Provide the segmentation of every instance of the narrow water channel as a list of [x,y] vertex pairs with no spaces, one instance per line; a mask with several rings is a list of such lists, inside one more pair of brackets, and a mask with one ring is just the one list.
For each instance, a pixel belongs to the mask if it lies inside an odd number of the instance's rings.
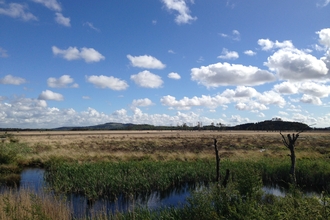
[[[173,188],[169,190],[164,192],[160,192],[156,191],[148,194],[139,195],[128,197],[123,195],[119,195],[115,200],[103,199],[99,199],[95,201],[91,202],[83,195],[71,194],[67,195],[66,199],[68,203],[73,209],[74,217],[79,217],[89,215],[91,211],[105,211],[114,213],[115,211],[124,212],[132,209],[138,207],[145,207],[151,209],[158,208],[166,206],[179,206],[185,204],[187,198],[192,190],[198,190],[198,187],[186,184],[177,188]],[[28,188],[38,193],[47,193],[43,191],[47,185],[44,179],[45,170],[36,168],[30,168],[24,170],[21,174],[21,178],[19,186],[21,188]]]
[[[66,200],[73,209],[74,218],[75,217],[89,216],[91,212],[104,211],[113,213],[117,211],[124,212],[137,207],[142,207],[151,209],[160,208],[166,206],[173,206],[177,207],[186,203],[186,198],[189,197],[193,190],[200,190],[202,186],[190,185],[186,184],[180,187],[174,188],[164,192],[157,192],[157,191],[147,194],[128,197],[121,195],[115,200],[101,199],[91,202],[87,198],[82,195],[72,194],[66,195]],[[48,186],[44,179],[45,169],[31,168],[29,169],[25,169],[21,174],[21,178],[19,186],[21,188],[27,188],[38,193],[51,193],[51,192],[43,190]],[[278,186],[264,186],[263,191],[268,194],[272,194],[276,196],[284,197],[287,193],[287,190]],[[311,191],[305,193],[307,196],[318,195],[316,192]]]

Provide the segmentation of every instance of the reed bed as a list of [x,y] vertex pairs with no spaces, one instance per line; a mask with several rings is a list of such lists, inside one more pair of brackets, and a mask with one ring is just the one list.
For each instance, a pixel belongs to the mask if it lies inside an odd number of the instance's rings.
[[68,193],[66,192],[80,193],[85,195],[89,198],[96,198],[102,196],[116,196],[122,193],[127,195],[130,194],[149,192],[155,190],[163,191],[172,187],[187,183],[194,183],[202,181],[212,181],[213,177],[213,164],[209,161],[199,160],[197,161],[184,162],[178,161],[169,161],[165,162],[157,161],[137,161],[113,163],[99,162],[101,163],[60,163],[62,162],[53,163],[47,168],[46,177],[47,182],[49,182],[51,187],[57,192]]
[[[147,161],[105,162],[96,163],[92,162],[81,163],[53,162],[48,166],[46,174],[46,180],[56,192],[65,193],[79,193],[93,199],[100,197],[107,196],[114,197],[122,193],[127,195],[139,193],[150,192],[154,190],[163,191],[175,186],[187,183],[207,183],[215,181],[215,160],[177,161]],[[290,180],[289,172],[290,166],[289,158],[264,158],[259,160],[252,160],[232,161],[228,159],[221,161],[221,175],[223,180],[227,168],[230,172],[232,181],[240,182],[252,177],[260,180],[264,184],[276,184],[289,186]],[[297,162],[297,182],[300,187],[305,188],[312,188],[320,190],[330,190],[330,163],[329,159],[299,159]]]

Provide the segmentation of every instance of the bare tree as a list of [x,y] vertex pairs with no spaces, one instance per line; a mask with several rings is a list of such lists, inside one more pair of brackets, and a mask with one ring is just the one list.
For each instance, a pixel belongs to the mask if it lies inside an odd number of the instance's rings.
[[282,135],[282,141],[283,143],[290,151],[291,166],[289,174],[291,175],[292,181],[295,185],[296,183],[296,177],[295,173],[296,163],[295,146],[296,142],[299,137],[299,134],[303,132],[304,130],[301,131],[295,134],[293,133],[291,137],[291,134],[287,134],[287,138],[280,132],[281,137]]

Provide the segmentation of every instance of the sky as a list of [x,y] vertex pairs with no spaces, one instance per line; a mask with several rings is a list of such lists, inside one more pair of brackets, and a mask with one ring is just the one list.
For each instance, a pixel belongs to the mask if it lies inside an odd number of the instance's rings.
[[65,126],[87,126],[112,122],[177,126],[185,123],[189,126],[217,124],[232,125],[258,122],[274,118],[305,123],[314,127],[330,127],[330,0],[179,0],[83,0],[78,2],[73,0],[0,0],[0,128],[53,128]]

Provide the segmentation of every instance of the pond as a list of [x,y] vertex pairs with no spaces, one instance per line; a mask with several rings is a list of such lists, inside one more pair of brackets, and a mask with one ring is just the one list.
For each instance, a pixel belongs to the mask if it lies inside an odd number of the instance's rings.
[[[197,190],[201,189],[201,186],[194,185],[188,184],[183,185],[163,192],[156,191],[146,194],[141,195],[137,195],[129,197],[123,195],[119,195],[115,200],[104,199],[100,199],[93,201],[88,200],[85,196],[77,194],[70,194],[65,197],[68,203],[73,209],[74,213],[74,217],[79,217],[87,215],[92,211],[97,211],[106,210],[113,213],[116,211],[124,212],[132,209],[136,207],[146,207],[150,209],[158,208],[166,206],[179,206],[185,204],[187,198],[192,190]],[[45,169],[30,168],[24,170],[21,174],[21,178],[19,186],[21,188],[28,188],[38,193],[42,193],[47,185],[44,180]]]
[[[184,185],[162,192],[157,191],[146,194],[141,194],[129,197],[120,194],[115,200],[103,199],[99,199],[95,201],[91,201],[82,195],[74,194],[66,195],[66,201],[73,210],[74,217],[88,216],[91,212],[104,211],[113,213],[117,211],[124,212],[137,207],[143,207],[151,209],[160,208],[166,206],[173,206],[177,207],[186,203],[186,198],[190,196],[192,191],[201,189],[206,186],[201,184],[194,185],[188,184],[184,184]],[[29,169],[25,169],[21,174],[21,178],[19,186],[21,188],[28,188],[38,193],[45,193],[44,190],[47,185],[44,180],[45,169],[31,168]],[[276,185],[274,186],[264,186],[263,191],[268,194],[272,194],[276,196],[284,197],[288,191],[284,188]],[[319,195],[318,193],[311,191],[307,191],[303,193],[307,196]]]

